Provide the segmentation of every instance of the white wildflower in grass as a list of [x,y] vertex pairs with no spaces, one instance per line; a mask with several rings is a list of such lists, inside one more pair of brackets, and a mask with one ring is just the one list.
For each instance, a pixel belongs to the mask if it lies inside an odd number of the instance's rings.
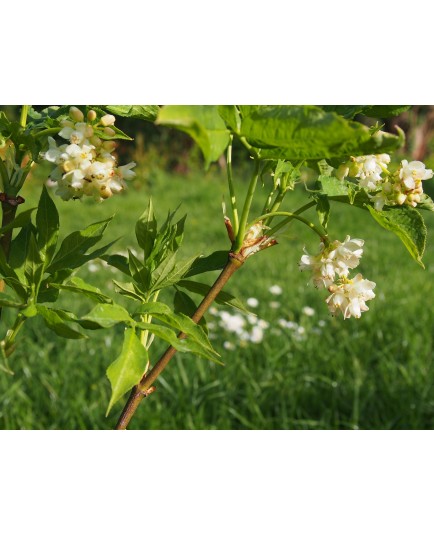
[[269,307],[272,309],[277,309],[281,307],[281,303],[276,301],[270,301],[269,303]]
[[302,308],[302,313],[307,316],[311,316],[310,317],[315,315],[315,310],[312,308],[308,306],[306,306]]
[[223,344],[224,349],[229,350],[233,350],[235,349],[235,345],[232,342],[228,341],[224,341]]
[[341,311],[345,319],[352,317],[360,318],[362,312],[369,310],[365,302],[375,297],[373,290],[376,285],[374,282],[364,279],[361,274],[357,274],[352,280],[346,280],[342,283],[329,286],[330,296],[326,299],[330,312],[334,315]]
[[278,285],[273,285],[269,288],[269,292],[274,295],[281,295],[283,291],[282,292],[282,288]]
[[116,147],[115,142],[102,140],[101,136],[113,136],[116,132],[109,126],[114,124],[115,120],[114,116],[107,114],[97,121],[97,113],[90,109],[87,115],[88,122],[84,122],[84,114],[77,108],[71,106],[68,119],[62,121],[59,136],[68,142],[58,146],[53,138],[48,138],[48,150],[42,154],[44,159],[56,165],[49,178],[57,184],[56,194],[65,200],[78,199],[84,196],[91,196],[100,201],[122,191],[126,186],[125,180],[131,179],[136,175],[132,169],[137,165],[133,162],[118,167],[116,158],[113,153]]
[[264,333],[263,328],[258,325],[257,325],[252,328],[252,329],[249,340],[253,343],[257,344],[263,341]]
[[258,307],[259,303],[258,299],[254,297],[249,297],[246,302],[248,306],[254,308]]
[[316,255],[310,255],[304,247],[305,255],[302,256],[299,265],[301,271],[311,271],[314,284],[317,288],[324,286],[327,287],[335,280],[336,275],[346,277],[351,269],[357,267],[363,252],[363,247],[364,241],[360,239],[352,239],[348,235],[343,242],[336,240],[325,246],[324,243],[320,243],[320,252]]

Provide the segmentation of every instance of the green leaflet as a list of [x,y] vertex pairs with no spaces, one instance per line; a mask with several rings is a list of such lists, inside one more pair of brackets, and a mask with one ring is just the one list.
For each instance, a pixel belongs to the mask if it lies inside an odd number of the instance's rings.
[[417,210],[408,206],[404,206],[377,211],[371,205],[366,205],[371,215],[381,226],[397,235],[401,240],[414,259],[423,267],[422,257],[425,249],[427,230],[423,218]]
[[205,161],[205,167],[209,167],[210,163],[217,160],[223,153],[229,142],[229,133],[223,120],[219,114],[217,106],[205,105],[206,106],[177,105],[172,106],[164,106],[160,109],[156,123],[178,129],[190,135],[199,146],[203,154]]
[[133,387],[139,383],[149,364],[148,352],[137,337],[133,328],[125,329],[123,345],[119,356],[108,368],[106,373],[111,385],[112,393],[107,409],[106,417],[115,403],[126,393]]
[[90,312],[90,313],[83,317],[82,320],[89,321],[98,325],[103,328],[108,328],[122,322],[128,325],[135,325],[134,321],[130,316],[127,310],[120,306],[115,304],[98,304]]

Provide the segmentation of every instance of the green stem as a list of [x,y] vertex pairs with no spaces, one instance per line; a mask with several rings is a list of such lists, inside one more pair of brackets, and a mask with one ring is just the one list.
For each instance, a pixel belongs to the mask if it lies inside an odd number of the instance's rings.
[[[271,229],[267,234],[273,236],[277,230],[281,229],[285,225],[293,219],[300,221],[306,225],[319,235],[323,241],[328,241],[327,236],[324,230],[322,230],[313,223],[294,212],[287,212],[277,211],[273,213],[273,217],[276,216],[286,216],[285,220],[284,220]],[[254,220],[253,224],[259,221],[266,221],[268,214],[265,214]]]
[[[126,429],[129,423],[140,403],[147,395],[156,380],[163,371],[175,354],[177,350],[172,346],[170,346],[151,370],[148,374],[144,376],[139,384],[133,389],[116,426],[116,429]],[[234,255],[231,255],[226,265],[213,285],[198,307],[196,311],[191,318],[197,324],[201,319],[232,275],[243,265],[244,260]],[[177,336],[181,339],[186,338],[186,333],[181,333]]]
[[249,214],[258,179],[260,175],[260,161],[256,158],[254,172],[250,182],[244,205],[239,228],[236,238],[234,246],[234,251],[235,253],[239,252],[243,244],[244,238],[246,231],[246,227]]
[[47,136],[52,134],[55,135],[61,131],[61,127],[55,127],[51,128],[50,128],[40,131],[34,135],[34,137],[35,139],[41,137],[45,135],[47,135]]
[[4,190],[8,184],[9,180],[7,169],[1,157],[0,158],[0,175],[2,180],[3,186],[2,184],[3,192]]
[[5,338],[1,343],[5,356],[7,357],[13,352],[14,348],[14,342],[17,335],[24,323],[26,318],[23,314],[19,313],[12,328],[7,331]]
[[231,202],[233,219],[232,223],[233,227],[234,234],[237,235],[239,227],[239,221],[235,190],[233,181],[232,168],[232,154],[233,134],[230,135],[230,140],[227,151],[227,172],[228,184]]
[[20,121],[20,125],[24,128],[26,126],[27,120],[28,111],[30,107],[30,105],[23,105],[21,109]]

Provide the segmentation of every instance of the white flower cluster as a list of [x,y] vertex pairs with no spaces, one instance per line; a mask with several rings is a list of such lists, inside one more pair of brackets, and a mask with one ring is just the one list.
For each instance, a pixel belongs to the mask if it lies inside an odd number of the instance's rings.
[[301,258],[299,265],[302,271],[311,271],[313,281],[316,287],[326,287],[331,294],[326,301],[331,313],[335,314],[340,310],[345,318],[355,317],[360,318],[362,312],[369,310],[365,302],[375,297],[374,291],[375,283],[364,279],[361,274],[357,274],[353,279],[349,279],[349,270],[358,267],[363,251],[364,240],[358,239],[352,239],[348,235],[342,243],[336,240],[326,245],[321,242],[319,254],[315,255],[309,255],[305,248],[305,254]]
[[386,168],[390,161],[390,156],[386,154],[355,157],[339,167],[336,174],[341,180],[348,176],[358,178],[361,187],[367,190],[376,210],[382,210],[384,206],[409,205],[415,207],[422,201],[423,188],[422,181],[433,177],[433,170],[425,168],[425,163],[418,161],[409,162],[404,159],[397,170],[393,174]]
[[77,108],[71,106],[69,114],[70,119],[62,120],[59,135],[69,142],[58,146],[54,138],[48,137],[49,149],[41,155],[46,160],[57,165],[49,178],[57,183],[56,194],[65,200],[76,199],[86,196],[92,196],[99,201],[106,199],[126,188],[125,179],[132,179],[136,175],[132,169],[137,165],[133,162],[123,166],[117,166],[116,158],[113,153],[116,146],[115,141],[103,141],[98,134],[102,133],[106,136],[114,136],[115,132],[112,127],[115,121],[115,117],[107,114],[98,121],[96,111],[90,110],[87,115],[87,122],[84,122],[84,114]]

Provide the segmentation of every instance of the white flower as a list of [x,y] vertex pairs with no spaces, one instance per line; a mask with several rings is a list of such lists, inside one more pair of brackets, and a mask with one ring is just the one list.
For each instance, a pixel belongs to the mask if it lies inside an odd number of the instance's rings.
[[421,180],[425,180],[429,179],[433,177],[433,171],[430,169],[425,169],[425,164],[419,161],[413,161],[409,163],[406,159],[401,162],[401,168],[399,174],[400,178],[408,189],[414,189],[416,186],[416,181]]
[[269,288],[269,292],[274,295],[281,295],[283,291],[282,292],[282,288],[278,285],[273,285]]
[[241,336],[245,324],[245,320],[240,314],[236,314],[232,315],[227,311],[223,311],[220,316],[221,320],[220,325],[222,327],[227,331],[236,333]]
[[250,307],[256,308],[258,306],[259,302],[256,297],[250,297],[249,299],[248,297],[246,304]]
[[304,271],[308,270],[312,271],[312,276],[315,286],[319,287],[323,285],[327,287],[334,281],[336,274],[341,277],[348,275],[349,269],[357,267],[363,252],[363,247],[364,241],[360,239],[352,239],[348,235],[342,243],[336,240],[331,243],[326,247],[321,241],[320,246],[320,252],[316,255],[309,255],[305,248],[305,255],[302,256],[299,264],[300,270]]
[[306,315],[307,316],[314,316],[315,314],[315,310],[312,308],[308,306],[306,306],[302,308],[302,313]]
[[351,160],[339,166],[336,173],[337,177],[342,180],[347,176],[359,178],[359,184],[361,187],[371,191],[377,189],[382,180],[381,173],[387,169],[387,166],[390,162],[390,156],[387,154],[382,154],[378,155],[368,155],[355,157],[351,157]]
[[223,346],[226,350],[231,350],[235,349],[235,347],[233,343],[229,341],[224,341]]
[[132,162],[128,164],[123,166],[119,166],[116,170],[116,174],[122,179],[126,179],[127,180],[135,177],[136,173],[131,169],[136,166],[136,162]]
[[360,318],[362,312],[369,310],[365,302],[375,297],[373,290],[376,285],[375,283],[364,279],[361,274],[357,274],[352,280],[346,280],[346,282],[338,285],[331,285],[329,289],[331,294],[326,300],[329,309],[332,314],[336,314],[339,309],[343,313],[344,319],[352,317]]
[[282,306],[281,305],[279,302],[275,301],[271,301],[270,303],[269,301],[269,307],[273,309],[277,309]]
[[262,342],[264,334],[261,326],[257,325],[252,328],[252,329],[249,340],[254,343],[258,344],[258,343]]

